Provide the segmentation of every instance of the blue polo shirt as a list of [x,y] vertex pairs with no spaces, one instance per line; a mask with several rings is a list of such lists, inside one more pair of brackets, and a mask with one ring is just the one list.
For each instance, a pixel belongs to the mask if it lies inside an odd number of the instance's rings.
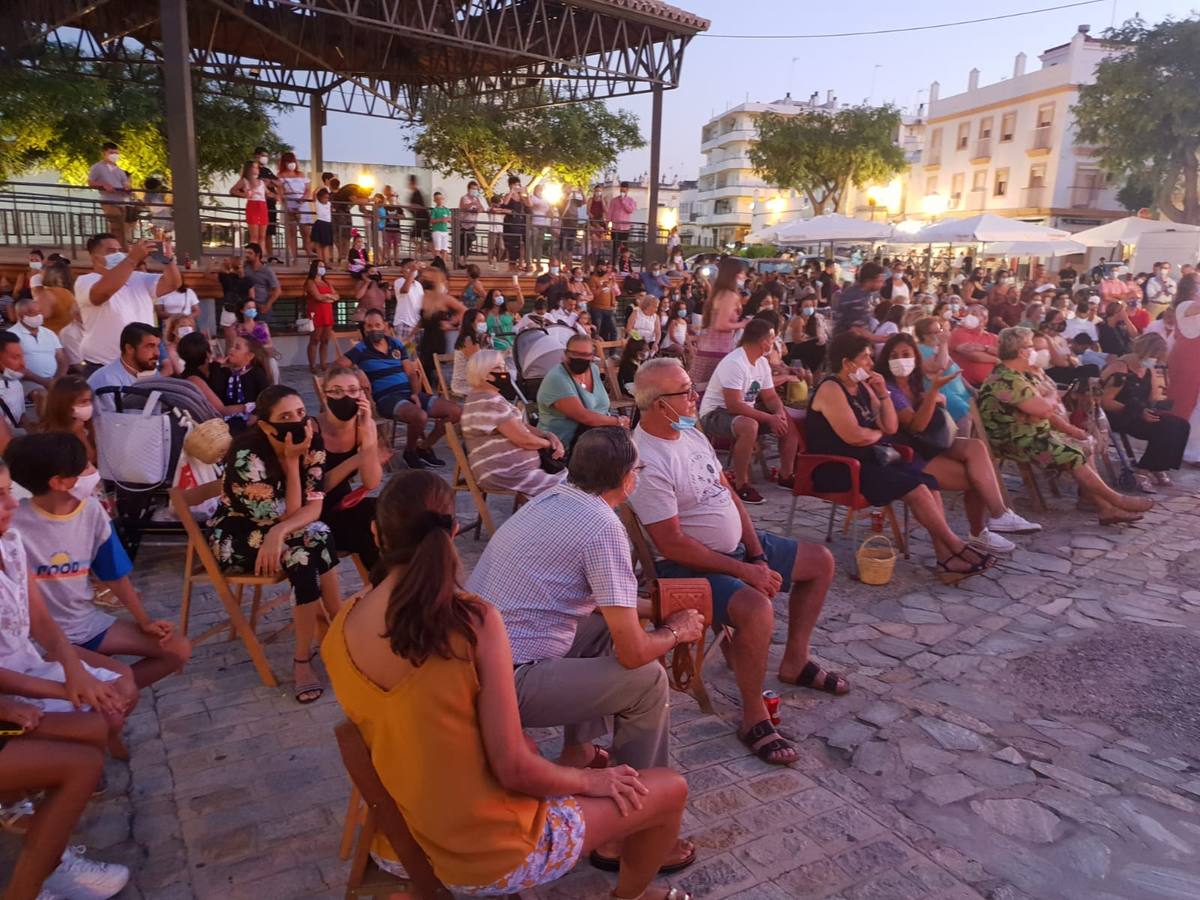
[[387,350],[382,352],[363,342],[356,344],[346,355],[348,360],[362,370],[370,382],[373,399],[380,410],[391,410],[398,402],[410,400],[412,393],[412,388],[403,363],[409,357],[402,343],[392,338],[387,338]]

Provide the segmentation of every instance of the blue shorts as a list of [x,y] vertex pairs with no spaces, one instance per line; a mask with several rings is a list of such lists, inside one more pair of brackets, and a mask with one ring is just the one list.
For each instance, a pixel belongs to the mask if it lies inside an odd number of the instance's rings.
[[[394,419],[398,417],[399,410],[404,406],[413,402],[412,400],[405,398],[391,404],[389,408],[381,407],[376,403],[378,413],[381,417]],[[419,407],[423,411],[428,413],[435,397],[424,392],[418,392]]]
[[[711,586],[713,603],[714,625],[730,625],[727,613],[730,600],[739,591],[747,586],[742,580],[728,574],[699,572],[669,560],[660,560],[656,562],[656,574],[663,578],[705,578]],[[767,532],[757,531],[757,536],[769,567],[782,577],[781,592],[790,590],[797,553],[798,544],[795,540]],[[746,554],[744,545],[740,543],[734,551],[726,555],[734,559],[743,560]]]
[[109,626],[91,638],[84,642],[79,643],[74,646],[76,646],[89,651],[98,652],[111,626]]

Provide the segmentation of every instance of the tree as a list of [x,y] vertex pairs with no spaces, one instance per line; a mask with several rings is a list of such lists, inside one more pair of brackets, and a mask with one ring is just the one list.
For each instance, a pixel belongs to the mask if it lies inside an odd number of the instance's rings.
[[534,183],[551,176],[565,183],[584,186],[601,170],[613,164],[621,152],[644,145],[636,117],[626,111],[612,112],[599,101],[528,110],[509,110],[463,103],[424,111],[423,131],[411,141],[412,148],[442,175],[456,174],[476,180],[488,195],[497,192],[503,177],[513,172],[534,175]]
[[758,140],[750,149],[750,159],[760,177],[781,189],[801,191],[806,195],[816,215],[836,210],[850,184],[862,187],[869,183],[886,181],[908,168],[905,152],[894,142],[900,126],[899,112],[893,107],[873,107],[859,106],[828,112],[811,110],[792,116],[769,114],[761,116],[757,121]]
[[1200,17],[1179,21],[1168,19],[1151,27],[1138,17],[1104,33],[1106,40],[1125,47],[1124,52],[1100,62],[1094,83],[1080,87],[1079,102],[1072,108],[1078,124],[1078,142],[1097,146],[1100,164],[1111,174],[1151,187],[1156,205],[1171,221],[1200,225],[1200,107],[1196,102],[1196,86],[1200,81]]
[[1116,194],[1116,199],[1127,211],[1134,212],[1153,206],[1154,201],[1154,187],[1143,179],[1132,176]]
[[[0,180],[29,171],[56,169],[65,183],[85,184],[88,168],[99,159],[101,143],[110,140],[121,146],[121,167],[128,171],[136,188],[150,174],[169,175],[161,70],[147,67],[72,61],[46,50],[36,70],[8,64],[0,69]],[[194,95],[198,171],[201,183],[208,184],[215,175],[239,171],[256,146],[264,146],[273,154],[288,148],[274,131],[271,115],[277,108],[250,88],[223,87],[231,96],[202,92],[196,84]]]

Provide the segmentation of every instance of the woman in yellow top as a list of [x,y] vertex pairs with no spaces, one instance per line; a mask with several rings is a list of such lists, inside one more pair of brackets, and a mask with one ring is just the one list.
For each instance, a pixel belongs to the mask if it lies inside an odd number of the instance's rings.
[[[580,857],[608,841],[623,840],[620,874],[613,897],[652,900],[689,900],[690,895],[676,888],[648,887],[676,841],[687,793],[684,778],[667,768],[637,771],[625,765],[602,769],[563,767],[541,757],[522,733],[507,636],[499,613],[484,601],[459,589],[461,565],[454,546],[454,494],[446,480],[422,470],[394,476],[380,496],[373,528],[382,555],[373,586],[360,600],[345,604],[323,643],[323,656],[343,712],[361,729],[378,773],[439,878],[452,892],[473,895],[516,893],[553,881],[570,871]],[[384,869],[395,871],[395,853],[382,837],[372,851]]]

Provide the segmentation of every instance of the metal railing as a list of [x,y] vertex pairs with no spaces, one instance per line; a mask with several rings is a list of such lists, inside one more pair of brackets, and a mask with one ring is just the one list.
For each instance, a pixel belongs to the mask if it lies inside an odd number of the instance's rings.
[[1029,151],[1048,151],[1052,148],[1053,130],[1053,126],[1048,125],[1035,128],[1031,135]]
[[1045,206],[1048,192],[1047,186],[1043,185],[1032,185],[1024,188],[1024,201],[1023,205],[1026,207],[1041,207]]
[[1103,188],[1092,185],[1073,186],[1070,187],[1069,203],[1071,208],[1092,208],[1097,205]]
[[979,138],[975,144],[972,152],[971,159],[983,159],[991,157],[992,138]]

